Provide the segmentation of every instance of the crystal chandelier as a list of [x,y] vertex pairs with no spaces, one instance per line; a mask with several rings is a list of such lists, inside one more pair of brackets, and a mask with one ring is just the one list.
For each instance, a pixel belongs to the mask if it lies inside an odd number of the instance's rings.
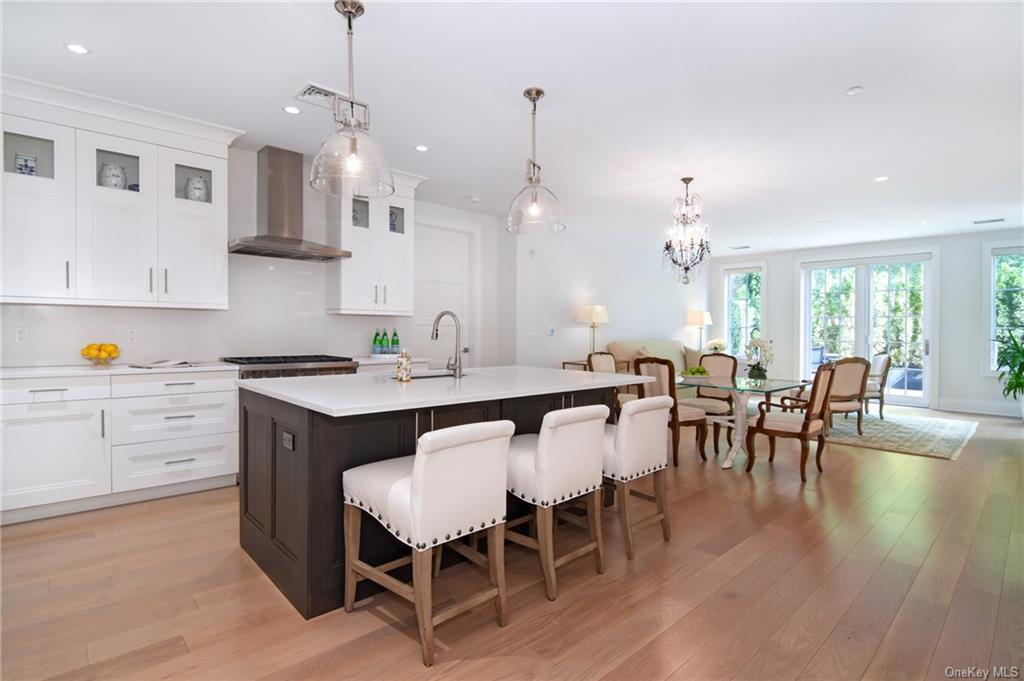
[[314,189],[330,195],[348,194],[365,197],[383,197],[393,194],[395,189],[392,171],[379,145],[369,134],[369,105],[354,98],[353,20],[364,13],[364,5],[357,0],[336,0],[335,9],[346,18],[347,25],[349,96],[335,95],[334,118],[339,127],[323,141],[312,163],[310,185]]
[[693,181],[693,177],[685,177],[681,180],[685,186],[684,196],[677,198],[673,204],[672,226],[668,231],[668,238],[664,245],[663,254],[666,264],[674,268],[679,279],[684,284],[690,284],[696,276],[702,263],[711,255],[708,228],[701,219],[702,203],[698,194],[689,194],[689,184]]
[[527,161],[526,186],[513,198],[508,211],[506,228],[508,232],[525,234],[562,231],[566,229],[557,197],[541,183],[541,167],[536,161],[536,123],[537,101],[545,95],[544,90],[538,87],[532,87],[525,90],[523,94],[532,104],[531,156]]

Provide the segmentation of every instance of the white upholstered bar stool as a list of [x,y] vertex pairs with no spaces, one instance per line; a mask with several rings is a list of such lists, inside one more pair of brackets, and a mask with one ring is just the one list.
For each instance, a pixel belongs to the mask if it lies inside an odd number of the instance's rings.
[[[353,610],[358,580],[369,579],[415,604],[423,663],[430,667],[434,656],[434,626],[493,598],[500,627],[507,623],[504,560],[507,458],[510,440],[516,426],[509,420],[463,425],[429,432],[419,437],[416,455],[383,460],[350,469],[343,473],[345,556],[345,611]],[[432,549],[486,528],[488,551],[487,558],[460,543],[458,550],[479,565],[487,564],[491,586],[434,614],[432,604]],[[376,567],[368,564],[358,558],[362,512],[366,512],[412,550],[410,555]],[[411,562],[414,581],[411,587],[386,573]]]
[[[555,568],[588,553],[594,552],[597,573],[604,573],[603,544],[600,521],[602,480],[602,444],[605,424],[610,412],[606,405],[594,405],[551,411],[544,415],[539,434],[522,434],[512,438],[508,460],[508,484],[510,493],[535,507],[535,514],[509,522],[509,528],[532,521],[536,523],[536,538],[510,530],[506,534],[507,540],[538,551],[548,599],[555,600],[557,593]],[[555,507],[586,496],[586,522],[579,516],[563,514],[562,518],[573,525],[586,525],[590,542],[558,558],[554,557]]]
[[[620,521],[629,561],[635,558],[635,530],[652,523],[660,521],[664,540],[668,541],[671,535],[666,496],[666,468],[669,462],[666,456],[664,431],[675,401],[667,396],[657,396],[630,401],[623,405],[617,425],[605,425],[603,456],[603,474],[606,480],[614,486]],[[634,523],[630,517],[629,500],[631,495],[653,501],[658,509],[655,514]],[[630,488],[636,481],[649,475],[653,475],[654,497]]]

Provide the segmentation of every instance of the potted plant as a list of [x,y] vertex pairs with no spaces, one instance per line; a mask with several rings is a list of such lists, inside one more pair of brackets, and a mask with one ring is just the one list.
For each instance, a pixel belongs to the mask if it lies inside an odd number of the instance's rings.
[[1024,376],[1024,343],[1011,332],[1005,338],[998,341],[997,361],[998,379],[1003,383],[1003,396],[1017,399],[1021,410],[1022,419],[1024,417]]
[[767,368],[774,359],[773,348],[771,342],[758,338],[751,338],[746,347],[746,353],[749,364],[748,377],[752,379],[763,380],[767,378]]

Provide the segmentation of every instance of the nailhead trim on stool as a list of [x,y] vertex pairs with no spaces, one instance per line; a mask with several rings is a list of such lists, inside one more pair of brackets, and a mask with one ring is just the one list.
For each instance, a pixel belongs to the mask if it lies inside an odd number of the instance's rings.
[[557,504],[567,500],[571,500],[575,498],[596,490],[601,487],[600,482],[594,485],[578,491],[574,494],[570,492],[566,495],[561,495],[560,500],[557,496],[550,500],[541,500],[539,503],[536,498],[527,498],[525,495],[518,493],[513,489],[508,490],[512,495],[526,502],[545,507]]
[[[397,527],[393,529],[389,521],[382,514],[378,512],[375,519],[400,541],[420,551],[425,550],[429,547],[427,542],[413,544],[411,536],[403,538],[400,531]],[[468,527],[467,533],[482,530],[506,520],[506,516],[502,516],[501,522],[493,518],[490,523],[481,522],[478,529],[473,524]],[[344,503],[362,508],[366,508],[363,502],[352,496],[343,496]],[[462,528],[454,530],[456,536],[461,536],[463,532]],[[445,535],[447,541],[451,539],[451,532]],[[436,544],[438,540],[434,538],[433,542]],[[372,515],[372,508],[370,512]]]

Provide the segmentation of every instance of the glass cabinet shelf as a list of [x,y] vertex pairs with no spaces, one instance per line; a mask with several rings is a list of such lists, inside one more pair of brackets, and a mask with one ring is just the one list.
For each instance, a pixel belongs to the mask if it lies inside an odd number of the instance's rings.
[[196,202],[212,203],[213,183],[212,171],[206,169],[178,164],[175,164],[175,198]]
[[54,144],[53,140],[41,138],[4,131],[4,171],[10,173],[54,179]]
[[140,160],[138,156],[101,149],[96,149],[96,182],[97,186],[114,189],[126,190],[140,192]]
[[352,203],[352,226],[369,229],[369,201],[365,199],[353,198]]
[[388,231],[392,233],[401,234],[405,234],[405,210],[403,207],[395,206],[389,206],[388,225]]

